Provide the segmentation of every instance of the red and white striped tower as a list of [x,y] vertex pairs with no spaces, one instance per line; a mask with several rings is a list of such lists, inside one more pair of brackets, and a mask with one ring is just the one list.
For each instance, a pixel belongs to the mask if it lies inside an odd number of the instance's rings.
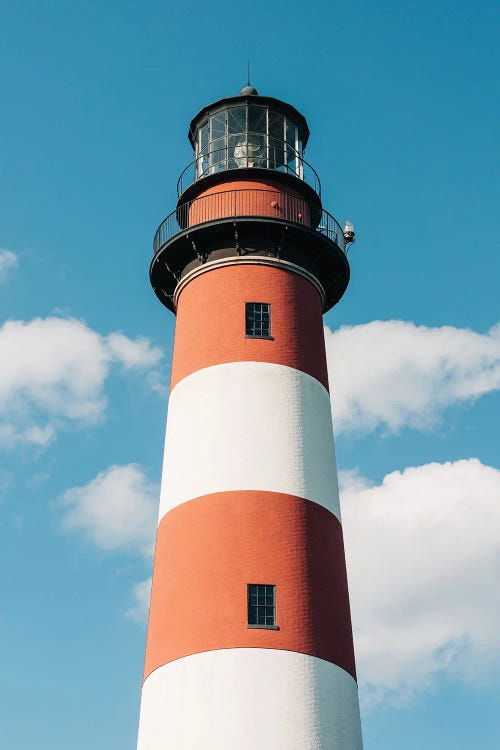
[[302,159],[309,132],[305,119],[293,107],[246,86],[237,97],[223,99],[205,108],[192,121],[189,136],[195,152],[194,179],[187,187],[182,173],[177,207],[156,233],[150,275],[156,295],[177,317],[138,742],[138,750],[259,750],[265,745],[277,750],[360,750],[362,743],[321,313],[339,301],[350,279],[345,246],[354,237],[322,209],[318,176]]

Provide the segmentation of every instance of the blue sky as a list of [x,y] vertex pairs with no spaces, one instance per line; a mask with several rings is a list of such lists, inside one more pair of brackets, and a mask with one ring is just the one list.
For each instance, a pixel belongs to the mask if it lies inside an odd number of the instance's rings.
[[226,2],[172,6],[162,2],[1,2],[0,229],[0,542],[2,550],[0,636],[4,644],[0,701],[0,735],[7,747],[131,750],[135,747],[145,632],[143,613],[160,473],[174,320],[150,291],[147,273],[155,227],[174,208],[177,176],[192,157],[186,135],[190,118],[206,103],[237,92],[245,82],[248,57],[258,91],[290,102],[306,115],[312,133],[306,156],[321,175],[324,207],[342,221],[353,220],[359,239],[350,254],[352,281],[344,300],[325,317],[361,692],[365,750],[498,747],[500,664],[498,572],[500,503],[498,432],[500,369],[498,231],[498,13],[494,3],[406,1],[269,5],[260,1],[242,7]]

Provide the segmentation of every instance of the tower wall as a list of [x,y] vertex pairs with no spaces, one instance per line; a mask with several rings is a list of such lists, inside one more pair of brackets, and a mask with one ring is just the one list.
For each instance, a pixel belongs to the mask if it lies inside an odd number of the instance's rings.
[[[361,750],[361,734],[335,461],[320,296],[315,286],[297,273],[264,265],[235,263],[203,273],[187,283],[179,296],[156,548],[139,735],[139,750],[257,750],[264,742],[279,750]],[[276,628],[247,627],[247,584],[276,586]],[[245,302],[271,303],[271,337],[267,339],[245,337]]]
[[207,220],[221,219],[230,216],[260,216],[272,218],[280,218],[284,215],[289,219],[310,227],[312,222],[310,206],[310,202],[299,193],[278,180],[253,178],[242,180],[227,180],[210,187],[198,193],[189,210],[189,225],[193,226]]

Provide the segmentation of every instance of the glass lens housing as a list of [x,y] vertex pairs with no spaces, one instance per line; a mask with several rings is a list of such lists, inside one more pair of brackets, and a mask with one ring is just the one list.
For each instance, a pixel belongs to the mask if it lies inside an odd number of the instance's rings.
[[297,124],[287,116],[264,105],[243,104],[228,106],[210,115],[207,121],[201,123],[196,134],[195,144],[195,179],[226,170],[246,168],[257,168],[284,171],[302,178],[302,144],[299,137]]

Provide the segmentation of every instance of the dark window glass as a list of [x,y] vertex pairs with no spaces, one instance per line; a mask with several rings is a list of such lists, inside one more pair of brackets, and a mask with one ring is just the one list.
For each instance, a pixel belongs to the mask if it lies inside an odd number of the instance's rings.
[[266,584],[248,584],[248,625],[259,625],[271,627],[276,627],[275,586]]
[[284,116],[270,110],[269,113],[269,159],[271,168],[278,169],[285,164],[285,145],[284,122]]
[[245,132],[246,128],[246,107],[242,106],[237,107],[232,107],[228,109],[228,133],[240,133]]
[[283,143],[284,139],[284,117],[280,114],[269,110],[269,136],[276,138]]
[[245,314],[246,336],[253,337],[265,337],[269,338],[271,334],[271,326],[270,303],[247,302],[245,308]]
[[266,133],[267,123],[267,109],[264,107],[250,105],[248,111],[248,131],[254,133]]
[[295,163],[297,157],[296,146],[296,127],[287,121],[286,128],[286,136],[287,162],[292,168],[295,172],[297,166]]

